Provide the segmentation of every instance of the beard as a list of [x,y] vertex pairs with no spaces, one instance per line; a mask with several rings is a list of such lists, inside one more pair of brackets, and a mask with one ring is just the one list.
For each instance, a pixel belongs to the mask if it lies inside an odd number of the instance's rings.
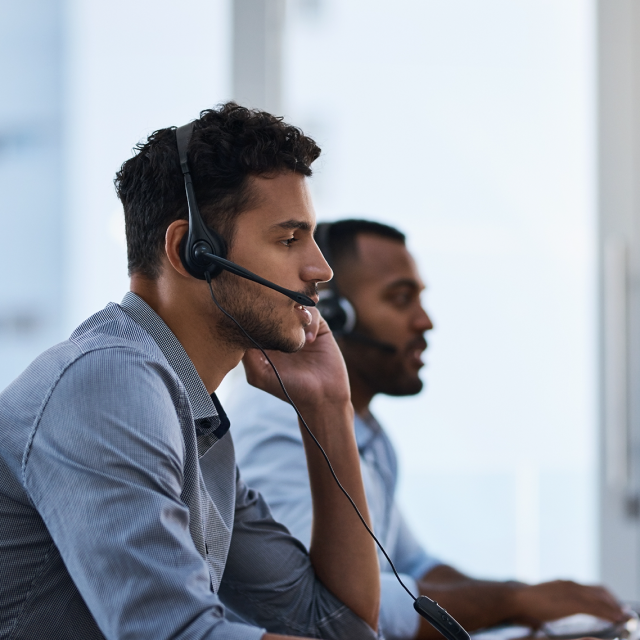
[[[223,271],[212,283],[215,296],[222,308],[229,313],[246,332],[254,340],[265,350],[274,350],[286,353],[295,353],[304,346],[304,335],[301,340],[286,335],[276,304],[266,296],[260,295],[262,286],[248,281]],[[236,323],[218,310],[212,299],[210,303],[215,309],[215,333],[233,346],[244,349],[255,348],[255,344],[243,333]],[[308,290],[300,292],[310,297],[317,292],[314,284]]]
[[[346,362],[350,378],[357,376],[375,394],[383,394],[391,396],[405,396],[416,395],[422,390],[424,383],[420,378],[417,371],[411,370],[406,363],[406,359],[409,352],[426,348],[426,342],[422,334],[411,340],[402,348],[397,349],[395,353],[391,353],[374,345],[349,340],[348,334],[340,338],[339,344]],[[361,331],[359,333],[372,337],[369,332]]]

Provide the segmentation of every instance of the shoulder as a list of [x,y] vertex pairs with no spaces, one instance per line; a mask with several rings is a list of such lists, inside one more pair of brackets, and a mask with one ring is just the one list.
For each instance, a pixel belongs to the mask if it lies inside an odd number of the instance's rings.
[[275,397],[248,384],[242,375],[237,377],[225,401],[225,408],[231,424],[231,432],[235,446],[236,459],[245,479],[250,484],[255,483],[257,470],[264,470],[266,465],[274,469],[285,460],[300,459],[304,462],[304,456],[300,451],[303,445],[296,414],[291,406]]
[[[167,362],[129,344],[105,344],[80,353],[67,365],[53,385],[52,393],[69,394],[69,399],[81,402],[104,402],[118,406],[127,406],[133,398],[133,404],[149,405],[154,397],[167,394],[177,404],[182,396],[186,396],[183,386],[176,374]],[[94,404],[92,408],[99,410],[101,404]]]
[[73,344],[83,353],[113,347],[120,347],[132,349],[155,359],[164,360],[162,353],[150,334],[146,331],[136,322],[117,304],[110,303],[102,310],[90,317],[77,327],[69,338],[69,342]]
[[108,382],[103,392],[109,393],[111,389],[128,396],[144,385],[159,386],[171,390],[176,390],[182,387],[178,377],[149,333],[124,312],[121,306],[112,303],[86,320],[72,334],[68,342],[76,347],[78,354],[76,358],[68,367],[64,374],[67,379],[88,376],[89,380]]
[[356,413],[354,417],[354,425],[355,435],[358,447],[361,454],[369,449],[378,447],[381,445],[389,449],[394,449],[393,445],[387,433],[383,427],[373,415],[370,415],[369,419],[364,419]]
[[33,464],[34,455],[40,466],[50,464],[56,460],[64,460],[75,465],[95,469],[124,466],[131,469],[144,468],[153,459],[156,466],[171,469],[170,474],[181,474],[184,460],[183,424],[188,414],[186,393],[173,372],[161,363],[131,346],[106,345],[83,352],[65,368],[45,396],[31,426],[23,457],[23,476]]
[[[106,308],[90,317],[74,331],[68,341],[59,346],[63,356],[48,351],[39,358],[47,369],[46,388],[39,389],[33,400],[39,401],[39,409],[34,421],[34,429],[46,417],[49,426],[64,424],[71,431],[91,424],[90,433],[122,433],[129,430],[151,435],[156,431],[174,431],[182,409],[188,405],[186,390],[151,336],[116,304],[109,304]],[[23,392],[30,387],[26,383]]]
[[120,402],[148,386],[170,390],[175,397],[180,395],[180,382],[168,364],[149,350],[115,336],[108,336],[103,339],[94,338],[92,344],[71,339],[54,346],[41,354],[7,387],[0,394],[0,434],[9,438],[22,439],[25,430],[31,429],[40,418],[51,402],[53,396],[63,397],[65,402],[73,405],[98,407],[97,400],[111,398]]
[[299,438],[299,431],[297,419],[295,412],[289,404],[275,397],[268,393],[249,385],[243,377],[238,376],[229,390],[227,399],[225,401],[225,409],[230,420],[236,442],[247,435],[253,436],[258,434],[262,437],[268,437],[276,435],[287,435]]

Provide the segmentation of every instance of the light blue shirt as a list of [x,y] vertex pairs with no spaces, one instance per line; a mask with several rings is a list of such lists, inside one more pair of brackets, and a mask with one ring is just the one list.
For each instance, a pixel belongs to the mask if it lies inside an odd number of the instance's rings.
[[[229,392],[227,411],[232,422],[238,465],[247,484],[260,491],[267,501],[276,519],[286,525],[294,536],[309,547],[311,534],[312,508],[309,481],[297,417],[290,405],[249,385],[239,377]],[[416,580],[442,562],[428,554],[413,535],[396,503],[397,461],[394,449],[387,435],[374,418],[366,422],[356,415],[355,434],[360,454],[363,480],[374,530],[409,588],[417,592]],[[413,609],[411,600],[396,580],[385,558],[379,553],[381,570],[381,605],[380,628],[385,638],[405,640],[416,636],[420,619]]]
[[[263,498],[244,484],[237,471],[228,420],[215,396],[210,396],[182,345],[158,315],[137,296],[129,292],[120,306],[112,303],[81,325],[68,340],[43,353],[0,396],[0,637],[15,640],[169,639],[258,640],[266,631],[338,639],[375,640],[374,631],[329,592],[316,577],[305,548],[274,520]],[[230,619],[228,607],[239,615]]]

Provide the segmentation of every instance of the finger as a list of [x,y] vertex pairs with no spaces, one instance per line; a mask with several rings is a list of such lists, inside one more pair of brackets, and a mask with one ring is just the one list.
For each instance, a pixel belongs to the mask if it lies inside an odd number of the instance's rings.
[[624,609],[622,605],[613,597],[611,593],[606,590],[605,588],[600,589],[602,601],[611,609],[612,615],[612,619],[620,622],[628,619],[629,615]]
[[581,598],[582,602],[581,609],[585,609],[581,613],[588,613],[595,616],[615,622],[622,621],[627,617],[618,603],[608,597],[608,594],[601,594],[596,592],[591,594],[585,598]]
[[529,615],[537,615],[544,620],[553,620],[579,613],[588,614],[614,622],[620,621],[622,612],[618,603],[611,599],[610,594],[599,587],[584,586],[571,581],[554,581],[548,583],[544,583],[530,588],[529,593],[532,597],[529,601],[529,605],[524,612]]
[[322,321],[326,326],[326,322],[322,318],[319,312],[316,308],[308,308],[312,319],[310,324],[305,328],[305,344],[312,344],[315,340],[320,330],[320,325]]
[[594,587],[587,587],[590,591],[595,601],[597,601],[604,610],[606,608],[610,613],[609,618],[613,620],[623,620],[628,617],[620,604],[608,590],[600,586],[596,586]]
[[602,595],[602,597],[613,605],[617,607],[623,612],[623,608],[620,603],[610,591],[604,587],[600,586],[595,587]]

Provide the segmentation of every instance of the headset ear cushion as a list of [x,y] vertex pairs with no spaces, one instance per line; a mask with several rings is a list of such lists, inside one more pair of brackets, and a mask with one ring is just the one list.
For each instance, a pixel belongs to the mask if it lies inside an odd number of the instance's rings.
[[338,302],[343,313],[345,318],[342,333],[345,334],[351,333],[354,329],[356,324],[357,319],[355,309],[348,299],[340,297]]
[[319,292],[319,300],[317,304],[317,308],[333,333],[343,334],[351,332],[355,326],[356,320],[355,310],[349,301],[345,298],[336,296],[335,292],[330,289],[324,289]]
[[[183,235],[180,246],[180,256],[182,264],[191,276],[201,280],[205,280],[205,272],[208,272],[211,278],[215,278],[224,269],[219,265],[210,263],[205,265],[197,263],[187,255],[187,249],[190,235],[189,231]],[[206,238],[201,238],[191,243],[205,242],[209,245],[213,254],[223,258],[227,258],[227,246],[224,238],[213,229],[206,227]]]

